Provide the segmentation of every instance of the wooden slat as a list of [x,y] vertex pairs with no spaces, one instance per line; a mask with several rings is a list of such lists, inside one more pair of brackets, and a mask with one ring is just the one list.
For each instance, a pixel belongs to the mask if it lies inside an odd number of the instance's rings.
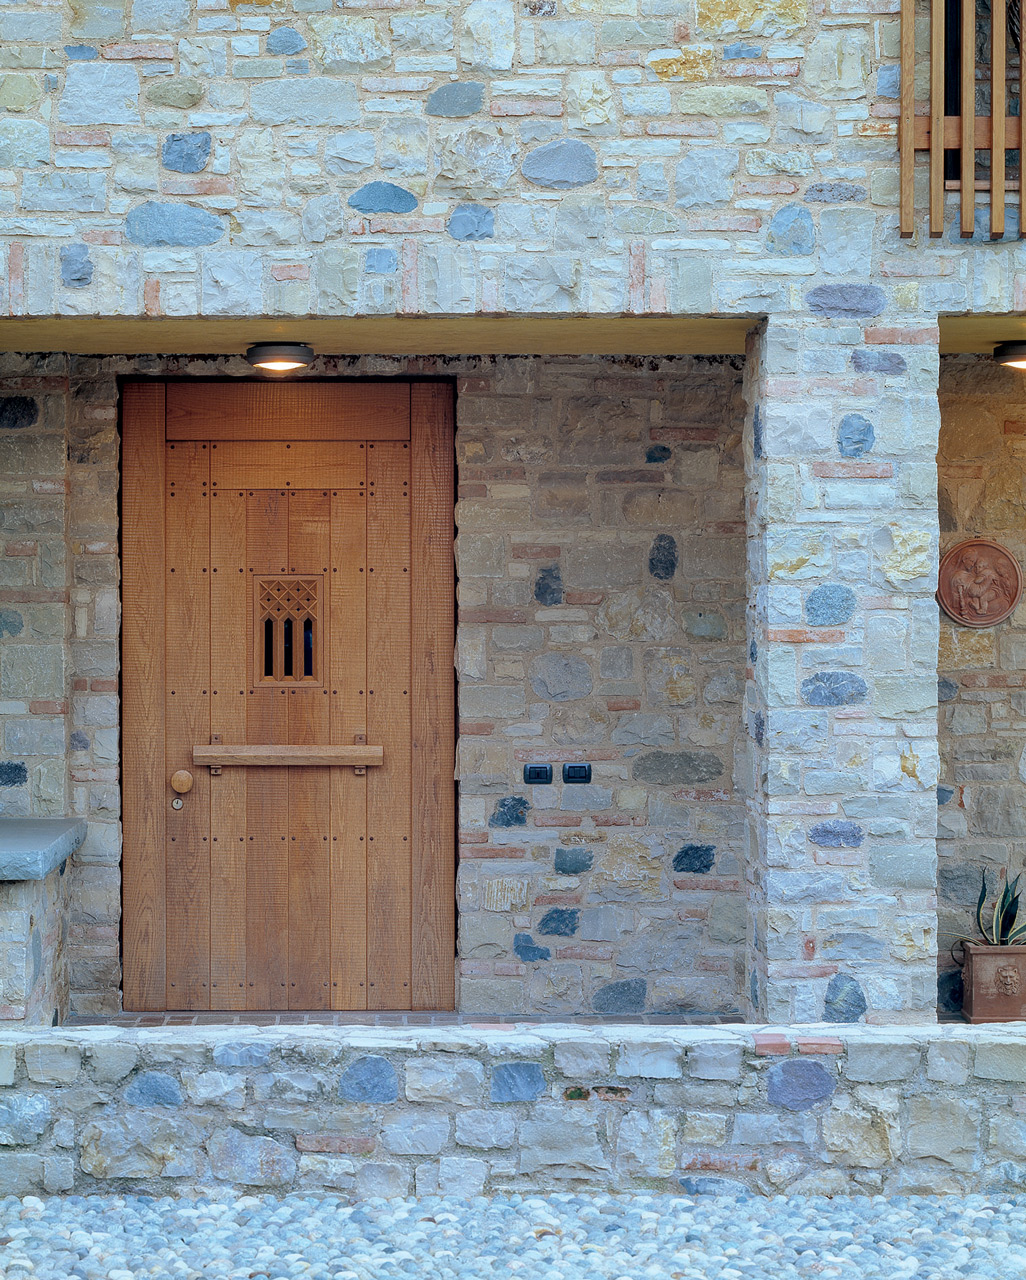
[[[190,768],[192,743],[210,739],[209,461],[210,449],[197,441],[167,445],[166,586],[165,668],[166,762],[168,776],[176,770]],[[203,1009],[209,1007],[210,953],[210,779],[199,773],[181,809],[167,811],[167,1007],[171,1009]]]
[[[224,745],[193,745],[193,763],[198,766],[251,767],[301,767],[381,766],[383,762],[383,750],[381,746],[339,746],[320,744],[253,745],[238,743],[231,743]],[[319,685],[315,691],[319,697],[323,691]],[[275,687],[274,693],[282,692],[281,687]],[[285,690],[293,694],[297,690]]]
[[944,159],[941,128],[944,105],[944,0],[931,0],[931,43],[930,66],[931,116],[932,120],[929,183],[929,216],[930,236],[935,237],[942,235],[944,198],[943,179]]
[[412,953],[412,1007],[442,1010],[454,1008],[455,853],[454,732],[454,597],[453,393],[447,384],[413,384],[411,398],[412,474],[411,542],[417,553],[412,568]]
[[[246,496],[236,489],[211,492],[211,682],[210,713],[211,733],[228,742],[244,740],[246,732],[246,707],[248,695],[247,646],[238,628],[247,628],[251,612],[251,594],[246,555]],[[246,775],[231,771],[211,781],[211,878],[210,901],[211,955],[211,1009],[245,1009],[246,1005]]]
[[[326,1009],[330,1007],[330,772],[326,766],[289,769],[289,1007],[295,1009]],[[318,489],[289,494],[289,572],[300,575],[330,572],[330,491]],[[289,740],[311,753],[328,749],[330,724],[329,694],[326,687],[302,685],[289,690],[287,701],[289,717]],[[324,642],[324,599],[315,623],[314,640],[319,647]],[[296,662],[302,663],[302,640],[296,637]]]
[[[289,826],[287,769],[269,768],[247,778],[247,984],[248,1008],[281,1009],[288,1008],[288,859],[287,840]],[[287,572],[288,550],[287,490],[258,490],[247,496],[247,544],[251,592],[253,576]],[[287,693],[277,688],[263,688],[252,684],[248,686],[247,731],[248,741],[263,744],[286,743],[288,730]],[[249,663],[252,670],[255,628],[247,625]]]
[[[367,559],[367,500],[364,492],[343,490],[332,492],[332,568],[328,584],[331,624],[328,671],[332,713],[331,742],[341,746],[366,735]],[[345,768],[335,768],[331,777],[332,860],[331,871],[332,1007],[353,1010],[367,1008],[367,777]]]
[[[974,231],[975,123],[975,0],[964,0],[962,8],[962,22],[960,50],[962,95],[961,106],[960,175],[961,182],[960,221],[962,237],[971,237]],[[936,133],[940,128],[940,122],[935,117],[932,128]],[[939,0],[933,0],[935,11]],[[939,11],[943,14],[942,3]]]
[[[267,441],[255,443],[251,442],[228,441],[214,443],[212,450],[211,483],[216,488],[257,489],[275,487],[297,490],[317,486],[328,488],[357,488],[364,483],[366,451],[354,442]],[[284,434],[289,424],[283,423],[279,428]]]
[[991,0],[991,93],[992,139],[990,176],[991,184],[990,239],[999,239],[1005,234],[1005,176],[1006,164],[1004,124],[1006,109],[1006,0]]
[[409,440],[409,385],[398,381],[360,382],[309,379],[293,381],[247,380],[192,380],[167,383],[167,439],[178,440],[402,440]]
[[[943,121],[943,136],[945,149],[959,149],[961,145],[961,134],[962,118],[958,116],[946,116]],[[990,149],[992,141],[991,118],[984,116],[974,117],[974,149]],[[920,150],[930,150],[932,123],[928,116],[917,116],[915,120],[915,149]],[[1016,149],[1020,143],[1020,117],[1006,116],[1004,123],[1006,147]]]
[[408,1009],[411,996],[411,935],[410,602],[410,445],[379,443],[368,446],[368,738],[384,747],[384,766],[368,776],[368,1008]]
[[[1021,132],[1017,130],[1014,141],[1006,125],[1006,135],[1009,147],[1020,148],[1018,184],[1019,188],[1019,239],[1026,235],[1026,162],[1021,152]],[[1019,23],[1020,39],[1019,62],[1019,92],[1020,114],[1023,110],[1023,103],[1026,103],[1026,53],[1022,48],[1023,34],[1026,29],[1026,0],[1019,0]]]
[[122,494],[122,616],[123,912],[123,1003],[126,1011],[162,1010],[165,1006],[165,815],[171,798],[164,752],[164,485],[164,385],[157,382],[128,382],[123,389]]
[[912,236],[914,231],[915,103],[915,0],[901,0],[900,69],[900,119],[899,136],[900,158],[900,194],[899,227],[900,235],[905,238]]

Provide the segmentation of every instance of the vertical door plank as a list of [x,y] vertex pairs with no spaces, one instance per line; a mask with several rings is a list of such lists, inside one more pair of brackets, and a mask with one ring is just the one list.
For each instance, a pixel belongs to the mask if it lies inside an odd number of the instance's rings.
[[915,117],[915,0],[901,0],[900,21],[900,113],[899,136],[900,160],[900,197],[899,228],[901,238],[912,237],[914,230],[914,182],[915,160],[914,139]]
[[171,797],[164,751],[164,462],[165,386],[156,382],[126,383],[123,393],[122,496],[123,553],[122,694],[124,848],[123,859],[123,1003],[126,1011],[163,1010],[166,1006],[165,949],[165,816]]
[[173,1009],[201,1009],[209,1007],[210,953],[210,832],[209,777],[192,765],[192,746],[209,741],[210,721],[209,465],[210,447],[199,441],[167,445],[166,594],[165,663],[166,669],[167,771],[188,770],[196,779],[180,810],[167,811],[167,1007]]
[[991,124],[992,128],[990,166],[991,192],[990,239],[1002,239],[1005,229],[1006,117],[1006,40],[1007,23],[1006,0],[991,0]]
[[[284,768],[247,769],[247,987],[249,1009],[283,1009],[288,1007],[288,770]],[[285,490],[246,490],[249,605],[247,611],[249,670],[247,721],[247,742],[254,744],[287,743],[288,724],[287,692],[277,687],[262,688],[255,682],[255,578],[288,572],[288,498]]]
[[[356,736],[367,734],[367,502],[364,492],[339,490],[332,493],[331,530],[331,568],[328,585],[331,625],[328,673],[332,744],[351,744]],[[348,768],[331,769],[331,958],[332,1008],[357,1010],[367,1008],[367,848],[367,796],[368,774],[358,775]]]
[[[975,190],[975,7],[971,0],[965,0],[962,11],[961,49],[961,81],[963,88],[961,99],[960,180],[960,218],[961,236],[966,239],[972,236],[974,228]],[[940,45],[940,56],[943,60],[944,36],[944,13],[943,0],[932,0],[933,9],[931,17],[934,46]],[[943,100],[943,73],[941,73],[941,94]],[[934,231],[931,227],[931,234],[940,235],[940,229]]]
[[[929,199],[929,224],[931,237],[939,237],[943,231],[944,201],[944,34],[945,0],[931,0],[931,44],[930,67],[931,121],[930,146]],[[963,102],[963,120],[965,107]]]
[[[324,1009],[330,1007],[330,818],[331,806],[330,769],[324,767],[289,768],[288,898],[289,902],[289,1007],[299,1009]],[[319,575],[323,584],[313,634],[315,647],[324,645],[325,604],[323,586],[330,573],[330,492],[315,489],[289,492],[289,573]],[[328,687],[320,680],[313,686],[288,689],[288,743],[300,745],[329,742],[330,716]],[[296,664],[303,663],[303,641],[300,633],[293,642]]]
[[410,445],[368,442],[368,737],[370,744],[384,747],[384,765],[368,772],[368,1008],[409,1009],[411,993],[411,881],[410,622]]
[[448,384],[413,384],[411,406],[412,473],[412,546],[417,549],[412,566],[412,910],[412,1008],[444,1010],[454,1008],[455,851],[454,776],[455,707],[454,702],[454,609],[453,394]]
[[[211,684],[210,707],[211,729],[224,743],[245,742],[248,688],[246,631],[250,629],[250,587],[246,549],[246,496],[241,490],[211,488]],[[246,770],[229,768],[210,780],[211,812],[211,1009],[246,1009]],[[217,445],[212,443],[212,458],[215,463]]]

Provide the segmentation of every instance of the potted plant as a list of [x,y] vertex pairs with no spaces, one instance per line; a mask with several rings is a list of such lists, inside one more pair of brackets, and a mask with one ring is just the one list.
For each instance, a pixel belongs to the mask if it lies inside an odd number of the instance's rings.
[[984,909],[987,899],[986,875],[984,871],[976,913],[976,923],[983,941],[962,939],[964,950],[963,973],[963,1016],[969,1023],[1026,1021],[1026,922],[1017,923],[1020,898],[1017,889],[1020,876],[1002,886],[992,911]]

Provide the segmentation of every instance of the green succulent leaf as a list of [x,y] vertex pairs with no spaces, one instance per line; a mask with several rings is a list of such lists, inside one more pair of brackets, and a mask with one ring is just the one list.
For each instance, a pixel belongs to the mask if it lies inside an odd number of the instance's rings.
[[976,909],[976,922],[980,933],[986,938],[986,931],[983,920],[983,908],[985,904],[987,895],[986,874],[984,870],[981,875],[981,889]]

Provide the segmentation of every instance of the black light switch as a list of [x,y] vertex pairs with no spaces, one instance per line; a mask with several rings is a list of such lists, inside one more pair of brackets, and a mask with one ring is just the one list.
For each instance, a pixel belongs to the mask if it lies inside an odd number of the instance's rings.
[[591,764],[564,763],[562,770],[563,783],[589,784],[592,779],[592,768]]
[[553,770],[551,764],[525,764],[524,769],[524,782],[528,784],[542,785],[551,784],[553,779]]

